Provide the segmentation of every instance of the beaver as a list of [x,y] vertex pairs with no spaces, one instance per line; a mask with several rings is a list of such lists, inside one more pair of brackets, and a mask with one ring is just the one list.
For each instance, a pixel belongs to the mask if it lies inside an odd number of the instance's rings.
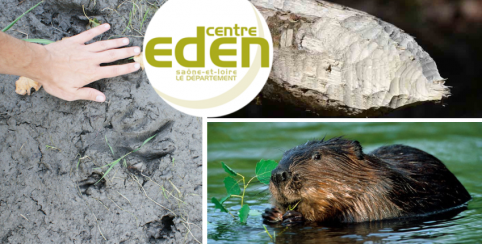
[[337,137],[329,140],[310,141],[285,152],[279,164],[272,172],[269,187],[272,194],[273,208],[266,209],[262,216],[265,223],[281,223],[285,225],[293,225],[308,222],[325,222],[352,223],[406,218],[431,215],[465,207],[471,196],[464,187],[440,160],[428,153],[415,148],[403,145],[383,146],[366,155],[359,142]]

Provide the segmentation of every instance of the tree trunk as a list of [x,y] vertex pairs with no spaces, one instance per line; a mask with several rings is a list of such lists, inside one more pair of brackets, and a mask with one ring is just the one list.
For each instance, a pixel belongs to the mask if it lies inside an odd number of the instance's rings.
[[314,0],[251,0],[264,16],[272,33],[274,48],[273,68],[269,79],[262,92],[263,98],[285,104],[293,105],[316,113],[322,116],[377,116],[395,109],[428,101],[438,101],[450,95],[449,88],[444,85],[445,80],[441,77],[433,59],[415,42],[414,38],[395,26],[363,12],[324,1]]

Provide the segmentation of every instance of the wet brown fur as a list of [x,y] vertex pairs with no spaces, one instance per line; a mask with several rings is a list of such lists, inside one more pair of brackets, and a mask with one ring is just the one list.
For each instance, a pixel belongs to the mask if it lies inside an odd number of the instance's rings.
[[284,213],[299,202],[295,211],[300,212],[306,220],[317,222],[333,221],[347,223],[381,220],[428,214],[442,211],[465,204],[470,199],[470,195],[450,171],[437,159],[431,155],[415,148],[399,145],[380,148],[369,154],[364,154],[360,145],[357,141],[351,141],[340,138],[336,138],[326,141],[313,141],[286,151],[278,167],[273,172],[287,171],[290,176],[288,180],[276,183],[272,179],[270,183],[270,189],[274,206]]

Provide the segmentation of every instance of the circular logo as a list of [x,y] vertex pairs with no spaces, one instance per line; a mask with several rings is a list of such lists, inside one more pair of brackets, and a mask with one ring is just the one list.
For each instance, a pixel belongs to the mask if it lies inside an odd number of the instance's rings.
[[248,104],[261,91],[267,80],[272,67],[273,49],[272,39],[265,20],[256,8],[247,0],[173,0],[167,2],[156,12],[147,29],[144,39],[144,47],[143,58],[147,75],[152,86],[162,99],[175,108],[187,114],[203,117],[216,117],[226,115],[236,111]]

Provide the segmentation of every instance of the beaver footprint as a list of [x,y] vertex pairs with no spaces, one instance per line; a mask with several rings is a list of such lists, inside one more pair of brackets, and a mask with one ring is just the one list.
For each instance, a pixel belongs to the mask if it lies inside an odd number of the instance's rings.
[[262,214],[263,220],[266,223],[271,224],[275,224],[280,222],[284,226],[292,226],[304,223],[304,219],[302,214],[299,212],[290,210],[283,214],[281,212],[278,208],[274,207],[276,208],[269,208],[265,209],[265,213]]

